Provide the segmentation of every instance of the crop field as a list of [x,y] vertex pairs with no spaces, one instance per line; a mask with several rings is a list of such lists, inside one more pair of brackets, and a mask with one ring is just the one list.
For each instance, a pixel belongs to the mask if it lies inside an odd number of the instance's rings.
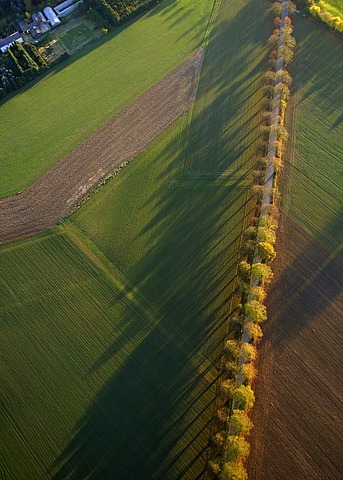
[[[290,193],[285,200],[289,203],[288,215],[297,223],[326,247],[336,252],[342,247],[343,217],[343,185],[341,180],[343,151],[342,131],[343,113],[343,72],[341,66],[343,62],[342,40],[322,29],[311,26],[307,23],[298,21],[295,27],[295,33],[298,43],[295,62],[292,73],[294,80],[294,107],[290,123],[292,139],[289,160],[292,164],[288,172],[290,179]],[[339,256],[343,260],[342,251]]]
[[341,40],[324,29],[299,18],[295,24],[294,32],[298,43],[292,75],[294,80],[292,104],[288,121],[291,132],[291,138],[287,165],[282,179],[284,210],[280,220],[277,248],[278,255],[273,267],[275,277],[267,302],[269,316],[259,354],[258,368],[260,372],[255,385],[256,401],[253,413],[254,428],[251,440],[251,455],[249,461],[249,477],[259,480],[300,480],[304,478],[340,480],[343,468],[341,449],[343,438],[339,419],[341,415],[343,385],[341,376],[343,331],[341,319],[343,307],[343,253],[342,183],[340,179],[343,154],[342,126],[343,118],[342,72],[340,66],[343,60]]
[[18,93],[0,106],[0,140],[1,144],[0,163],[1,174],[0,183],[0,197],[8,196],[24,189],[48,170],[66,154],[144,91],[171,70],[201,45],[207,26],[214,0],[201,0],[195,3],[191,0],[166,0],[141,18],[111,33],[86,47],[67,61],[61,64],[27,89]]
[[[228,326],[227,320],[234,303],[236,266],[241,254],[241,232],[252,216],[254,203],[249,187],[258,138],[266,40],[273,23],[264,0],[236,1],[223,0],[209,44],[195,106],[119,174],[103,187],[72,217],[51,233],[0,247],[1,281],[6,301],[1,312],[2,329],[1,354],[5,406],[0,435],[7,437],[2,468],[11,479],[20,479],[24,471],[28,478],[63,480],[120,478],[131,479],[195,479],[203,476],[220,371],[222,346]],[[221,113],[220,132],[214,123],[212,134],[218,140],[210,142],[210,131],[206,133],[206,142],[200,140],[217,106],[217,98],[230,90],[232,100]],[[246,130],[233,144],[234,124],[231,107]],[[232,46],[225,61],[219,36]],[[199,151],[199,163],[190,154],[189,140]],[[247,56],[243,78],[240,62],[244,52]],[[230,43],[230,39],[242,34],[241,42]],[[230,68],[223,69],[222,61],[230,62]],[[201,101],[205,108],[208,114],[202,117]],[[238,77],[244,88],[235,85]]]
[[321,0],[318,2],[322,9],[336,16],[341,16],[339,17],[343,18],[343,4],[341,0]]

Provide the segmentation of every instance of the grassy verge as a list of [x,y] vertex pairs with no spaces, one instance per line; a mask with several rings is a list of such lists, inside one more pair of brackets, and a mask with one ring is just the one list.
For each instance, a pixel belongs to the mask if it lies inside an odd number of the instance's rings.
[[214,0],[201,0],[195,4],[190,0],[167,0],[138,20],[93,43],[64,63],[58,66],[28,89],[18,93],[2,105],[0,110],[1,140],[0,166],[2,174],[0,181],[0,197],[8,196],[24,189],[50,168],[67,153],[145,90],[178,64],[193,51],[201,45]]

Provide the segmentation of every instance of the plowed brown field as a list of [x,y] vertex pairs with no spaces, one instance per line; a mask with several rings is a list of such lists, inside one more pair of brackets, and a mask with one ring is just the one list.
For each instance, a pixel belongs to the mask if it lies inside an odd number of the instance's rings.
[[283,215],[277,246],[278,256],[273,266],[275,277],[267,303],[269,318],[259,350],[258,368],[260,372],[255,384],[256,400],[252,419],[255,425],[251,440],[251,454],[248,465],[250,480],[341,480],[343,470],[342,447],[343,443],[342,416],[343,408],[342,399],[343,385],[342,354],[343,325],[342,321],[343,301],[343,266],[331,255],[288,218]]
[[200,50],[148,90],[130,105],[114,117],[94,134],[83,142],[54,167],[25,191],[17,195],[0,200],[0,243],[20,238],[50,228],[67,215],[79,204],[80,200],[114,169],[123,162],[141,151],[184,113],[194,99],[204,51]]

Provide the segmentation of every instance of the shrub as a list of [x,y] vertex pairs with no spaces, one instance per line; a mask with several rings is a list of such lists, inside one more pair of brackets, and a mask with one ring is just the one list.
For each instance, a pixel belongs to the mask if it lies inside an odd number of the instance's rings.
[[256,349],[252,344],[245,342],[242,345],[241,349],[242,355],[244,359],[245,362],[251,362],[255,360],[257,352],[256,353]]
[[274,2],[273,5],[273,12],[277,15],[281,15],[282,10],[282,6],[281,3],[277,2]]
[[255,286],[250,289],[250,293],[251,297],[253,297],[252,299],[256,300],[262,303],[265,299],[266,297],[266,293],[263,287],[259,286]]
[[235,378],[237,374],[238,370],[238,367],[237,362],[233,361],[230,361],[225,364],[224,369],[227,374],[230,378]]
[[260,323],[266,320],[267,318],[267,314],[266,307],[262,304],[256,300],[252,300],[248,302],[247,302],[245,306],[245,313],[248,318],[253,322],[256,323]]
[[255,396],[253,391],[250,386],[247,386],[241,385],[235,390],[233,398],[234,396],[235,405],[237,409],[242,410],[248,411],[249,410],[253,407],[255,400]]
[[263,334],[261,327],[259,325],[252,322],[247,322],[244,327],[247,334],[254,342],[256,342],[260,340],[262,338]]
[[238,359],[239,354],[240,350],[238,342],[234,340],[229,340],[225,342],[224,352],[228,357],[228,358],[233,361]]
[[267,242],[273,245],[276,241],[276,236],[275,232],[272,228],[266,227],[259,227],[257,233],[257,241],[260,242]]
[[210,446],[219,452],[223,450],[225,443],[225,439],[224,434],[219,432],[220,433],[217,433],[210,438]]
[[[257,159],[256,166],[257,168],[261,169],[265,169],[267,167],[268,161],[268,157],[260,157]],[[268,113],[270,112],[265,112]]]
[[275,82],[276,74],[276,73],[271,71],[267,71],[264,76],[266,83],[273,83]]
[[256,236],[257,232],[256,233],[256,228],[252,226],[249,226],[243,233],[243,238],[246,240],[256,240]]
[[258,250],[258,253],[262,260],[268,263],[272,262],[275,258],[276,257],[276,253],[274,247],[270,243],[266,242],[262,242],[257,245]]
[[275,86],[275,90],[274,88],[276,94],[280,95],[281,99],[286,100],[289,98],[290,94],[290,92],[289,87],[281,82],[277,85]]
[[250,446],[246,439],[242,436],[230,435],[227,440],[226,453],[226,458],[229,462],[233,462],[239,459],[245,459],[249,454]]
[[274,156],[273,158],[273,162],[274,170],[277,172],[275,173],[279,173],[282,168],[283,164],[283,162],[281,158]]
[[234,409],[230,420],[230,425],[233,429],[234,430],[236,435],[249,435],[253,425],[252,421],[249,418],[247,414],[242,411],[238,409]]
[[228,408],[227,408],[224,407],[216,411],[216,419],[219,424],[226,424],[228,420],[229,414]]
[[219,478],[221,472],[221,468],[220,463],[214,460],[210,460],[207,465],[207,469],[210,474],[211,475],[216,478]]
[[249,281],[250,279],[251,269],[251,265],[245,261],[244,261],[240,263],[238,267],[238,275],[241,279],[245,281]]
[[243,364],[241,367],[241,372],[245,383],[250,383],[256,375],[256,370],[253,364],[251,363],[246,363],[248,364]]
[[290,63],[293,59],[294,54],[292,49],[288,47],[285,45],[284,45],[280,47],[278,51],[280,56],[284,61],[286,65]]
[[223,397],[224,401],[227,401],[232,398],[233,395],[235,391],[235,386],[233,381],[231,380],[226,380],[221,384],[220,389],[221,396]]
[[222,480],[248,480],[248,476],[246,471],[242,463],[240,462],[228,462],[224,464],[223,469],[222,476]]
[[283,43],[289,48],[294,49],[296,45],[296,41],[294,37],[290,36],[292,35],[288,33],[283,33],[281,37]]

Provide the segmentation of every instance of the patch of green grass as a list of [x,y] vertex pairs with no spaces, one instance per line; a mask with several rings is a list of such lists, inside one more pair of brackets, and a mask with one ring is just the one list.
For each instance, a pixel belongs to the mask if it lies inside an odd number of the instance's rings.
[[145,90],[178,64],[200,45],[207,27],[208,19],[214,0],[201,0],[197,3],[190,0],[166,0],[141,18],[89,45],[69,60],[58,66],[28,89],[18,93],[0,107],[0,140],[1,144],[0,161],[1,176],[0,181],[0,197],[8,196],[24,189],[49,169],[67,153]]
[[[237,1],[223,0],[218,16],[219,29],[215,29],[210,38],[195,107],[124,169],[55,232],[1,248],[2,284],[5,301],[0,317],[2,321],[1,358],[4,368],[0,371],[5,397],[1,433],[7,440],[0,442],[4,469],[18,480],[24,471],[28,478],[74,479],[189,479],[200,478],[204,471],[207,447],[221,369],[222,347],[228,328],[228,318],[238,299],[233,299],[236,288],[236,267],[241,255],[241,233],[254,213],[254,204],[249,187],[260,121],[257,105],[261,105],[261,95],[266,33],[273,25],[263,0]],[[212,125],[213,143],[207,120],[216,118],[217,96],[223,97],[230,94],[220,122]],[[221,42],[216,41],[224,29],[229,57],[234,72],[223,69],[218,57],[224,61]],[[245,133],[236,132],[231,107],[239,125]],[[243,38],[232,46],[229,39],[241,34]],[[243,52],[247,55],[243,77],[241,61]],[[201,140],[203,130],[211,147]],[[200,162],[191,154],[198,148]],[[210,92],[203,109],[200,102]],[[251,27],[241,33],[245,21]],[[208,152],[207,163],[202,151]],[[243,86],[236,85],[237,77]]]
[[340,16],[343,20],[343,4],[342,0],[326,0],[324,1],[319,1],[319,6],[324,10],[336,16]]
[[71,50],[75,49],[82,43],[93,36],[93,32],[88,25],[82,23],[67,31],[66,34],[60,37],[67,48]]
[[310,233],[328,248],[335,250],[342,245],[343,221],[343,198],[342,169],[343,147],[342,135],[343,115],[343,92],[341,86],[343,82],[343,72],[341,68],[343,61],[342,43],[337,37],[320,29],[316,26],[299,19],[295,26],[295,35],[297,39],[297,59],[293,68],[295,101],[296,105],[291,122],[293,141],[291,150],[293,166],[290,170],[291,180],[291,199],[290,215]]
[[[177,455],[192,436],[186,432],[191,418],[198,430],[202,422],[191,412],[182,416],[193,403],[199,411],[211,404],[215,394],[213,385],[214,372],[205,372],[209,362],[198,352],[196,340],[190,337],[184,338],[163,318],[125,278],[114,270],[94,247],[83,243],[69,228],[68,233],[57,233],[3,248],[0,252],[2,271],[1,280],[2,300],[0,310],[1,325],[0,374],[3,395],[0,436],[2,471],[11,479],[85,478],[84,473],[97,471],[96,478],[110,478],[114,471],[118,478],[153,478],[154,473],[168,464],[168,456]],[[206,436],[202,432],[192,446],[206,443]],[[185,440],[177,440],[178,435],[185,430]],[[73,439],[72,451],[64,448]],[[172,467],[166,478],[175,478]]]

